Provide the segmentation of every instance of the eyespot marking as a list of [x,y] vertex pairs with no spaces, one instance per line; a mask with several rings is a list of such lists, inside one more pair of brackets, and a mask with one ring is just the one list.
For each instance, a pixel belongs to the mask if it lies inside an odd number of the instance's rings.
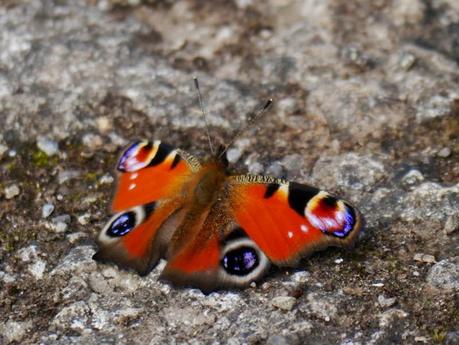
[[134,172],[146,167],[157,153],[158,147],[160,144],[159,140],[153,143],[146,141],[140,141],[136,142],[126,149],[120,158],[117,167],[118,170],[122,172]]
[[309,222],[315,227],[321,230],[325,234],[340,238],[345,238],[354,229],[356,221],[356,215],[354,209],[343,201],[331,196],[324,192],[321,192],[309,201],[305,210],[305,215]]
[[107,230],[106,234],[111,237],[120,237],[125,235],[131,231],[136,225],[136,213],[132,211],[128,212],[122,214],[112,222]]
[[331,233],[333,235],[337,237],[343,238],[345,237],[354,229],[356,220],[356,215],[354,209],[350,206],[344,203],[345,207],[344,214],[344,225],[341,231],[335,231]]
[[247,246],[241,246],[226,252],[221,261],[221,264],[227,273],[231,275],[241,276],[245,276],[251,273],[259,264],[259,258],[257,252],[254,248]]

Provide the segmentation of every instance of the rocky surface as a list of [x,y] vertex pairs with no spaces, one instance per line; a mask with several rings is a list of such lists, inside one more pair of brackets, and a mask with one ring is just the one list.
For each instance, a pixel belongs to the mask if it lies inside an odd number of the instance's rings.
[[[22,1],[8,0],[0,2],[0,311],[0,343],[9,344],[163,344],[167,343],[260,344],[457,344],[459,328],[458,300],[459,122],[459,6],[456,0],[304,0],[165,1],[145,0],[38,0]],[[225,143],[255,106],[272,96],[275,105],[257,125],[242,134],[229,153],[235,170],[268,173],[314,184],[352,200],[366,216],[366,229],[354,251],[327,250],[304,261],[298,270],[277,270],[260,283],[242,291],[216,292],[206,296],[194,289],[177,289],[157,280],[162,264],[146,277],[92,261],[95,236],[106,220],[115,176],[112,168],[123,145],[136,138],[160,138],[203,157],[209,151],[192,81],[192,76],[199,76],[213,137]]]

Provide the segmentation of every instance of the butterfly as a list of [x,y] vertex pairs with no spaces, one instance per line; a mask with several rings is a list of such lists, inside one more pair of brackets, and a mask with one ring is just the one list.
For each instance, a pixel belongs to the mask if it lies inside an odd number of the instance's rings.
[[114,214],[99,234],[97,241],[100,248],[93,258],[99,261],[112,262],[122,267],[135,270],[141,275],[146,275],[155,267],[161,258],[169,260],[160,277],[177,285],[188,285],[207,291],[224,288],[243,287],[261,278],[268,270],[271,264],[282,266],[295,266],[301,258],[329,246],[352,247],[362,224],[360,212],[348,202],[314,187],[267,176],[249,175],[232,175],[228,173],[226,160],[213,157],[202,163],[190,154],[159,141],[138,141],[129,146],[122,154],[116,167],[120,174],[117,189],[111,207]]
[[142,141],[134,142],[122,153],[117,165],[119,176],[116,192],[111,205],[112,217],[101,231],[97,239],[99,249],[94,256],[94,260],[114,263],[123,268],[132,269],[143,275],[148,274],[158,263],[161,258],[166,258],[167,264],[159,277],[175,285],[196,287],[206,292],[227,288],[242,288],[266,275],[272,264],[279,266],[296,266],[302,258],[330,246],[352,248],[361,228],[362,218],[359,210],[346,201],[314,187],[268,176],[248,175],[232,175],[228,169],[228,163],[222,151],[201,163],[198,159],[186,152],[159,141]]

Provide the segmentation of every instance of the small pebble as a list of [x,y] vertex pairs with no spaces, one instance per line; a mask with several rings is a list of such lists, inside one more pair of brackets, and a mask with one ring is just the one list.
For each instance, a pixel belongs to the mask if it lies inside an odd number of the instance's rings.
[[111,130],[113,126],[112,122],[111,121],[108,117],[104,116],[102,116],[96,119],[96,124],[98,128],[98,129],[101,133],[105,133]]
[[236,148],[232,148],[227,151],[226,155],[228,162],[233,164],[237,162],[240,158],[242,154],[242,152],[240,149]]
[[83,225],[87,225],[89,222],[91,215],[88,213],[84,213],[86,214],[83,214],[79,216],[78,215],[77,221],[78,219],[79,224]]
[[370,284],[374,287],[384,287],[384,283],[382,283],[378,282],[380,283],[376,283]]
[[341,264],[344,260],[345,259],[339,258],[334,261],[336,264]]
[[37,147],[42,151],[48,156],[52,156],[58,153],[59,150],[58,143],[48,138],[43,137],[39,137],[37,141]]
[[274,162],[268,167],[266,171],[267,175],[268,175],[279,178],[283,177],[284,173],[284,169],[282,165],[278,162]]
[[446,158],[450,156],[451,154],[451,149],[449,147],[445,147],[441,149],[437,154],[439,157]]
[[458,345],[459,343],[459,329],[458,331],[448,332],[446,335],[445,341],[445,345]]
[[52,229],[57,233],[62,233],[66,231],[68,227],[69,226],[65,223],[63,222],[59,222],[57,223],[53,223],[52,225]]
[[52,218],[52,222],[55,223],[63,222],[64,223],[69,224],[71,221],[71,216],[67,214],[62,214],[64,215],[55,216],[57,217]]
[[427,276],[427,282],[432,286],[439,289],[459,291],[459,256],[458,256],[442,260],[431,267]]
[[0,158],[3,157],[4,153],[8,150],[8,147],[2,144],[0,144]]
[[17,151],[13,149],[9,151],[8,154],[9,157],[12,158],[16,157],[17,153]]
[[257,162],[253,162],[248,166],[248,170],[250,174],[258,174],[262,173],[263,169],[263,165],[261,163]]
[[85,146],[91,149],[95,149],[101,147],[103,144],[103,140],[101,136],[94,134],[90,133],[83,135],[82,141]]
[[400,59],[400,66],[406,71],[407,71],[413,67],[416,61],[416,57],[413,54],[409,53],[403,53]]
[[289,296],[277,296],[272,299],[271,303],[273,306],[282,310],[288,311],[292,310],[294,306],[296,303],[296,298]]
[[71,243],[75,243],[80,240],[87,237],[87,234],[83,232],[77,232],[69,234],[66,237],[69,242]]
[[381,307],[389,307],[393,306],[396,302],[396,298],[395,297],[387,298],[383,295],[379,295],[378,298],[378,302]]
[[404,175],[402,179],[403,183],[407,185],[413,185],[422,182],[424,179],[424,177],[420,171],[416,169],[412,169]]
[[310,273],[306,271],[298,271],[300,272],[296,272],[291,275],[291,280],[298,283],[303,283],[307,282],[310,278]]
[[60,215],[53,218],[52,219],[51,221],[52,225],[51,225],[53,230],[58,233],[61,233],[66,231],[71,220],[71,219],[70,215],[64,214],[65,215]]
[[457,215],[450,215],[447,219],[444,228],[444,230],[448,235],[453,233],[457,231],[459,228],[459,215],[455,214]]
[[54,210],[54,205],[49,203],[48,203],[44,205],[43,204],[42,211],[42,218],[46,218],[50,216]]
[[62,184],[66,182],[67,181],[77,178],[81,175],[80,171],[74,170],[63,170],[65,171],[60,171],[58,175],[58,180],[59,184]]
[[427,344],[429,343],[429,339],[427,337],[423,336],[417,336],[414,338],[415,342],[421,342]]
[[12,184],[14,185],[9,186],[4,189],[5,198],[7,199],[11,199],[15,197],[20,194],[20,190],[19,188],[16,184]]
[[420,253],[416,253],[413,258],[414,260],[414,261],[426,263],[435,263],[437,262],[434,256],[432,255]]
[[110,174],[106,174],[104,175],[99,179],[99,183],[102,184],[112,184],[114,181],[114,179]]
[[284,336],[280,335],[271,335],[266,341],[266,345],[291,345],[292,343],[292,341],[288,338]]

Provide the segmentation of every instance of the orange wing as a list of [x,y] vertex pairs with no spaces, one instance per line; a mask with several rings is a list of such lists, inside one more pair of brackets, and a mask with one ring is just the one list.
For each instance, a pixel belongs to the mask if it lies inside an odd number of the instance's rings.
[[184,217],[183,203],[186,197],[184,187],[192,174],[201,167],[196,159],[182,151],[178,150],[158,141],[152,142],[142,141],[135,143],[125,150],[118,163],[117,168],[121,173],[116,193],[112,205],[112,209],[115,214],[101,232],[97,240],[100,248],[94,257],[96,260],[113,262],[123,267],[134,269],[141,274],[146,274],[156,265],[160,257],[164,255],[167,248],[167,242]]
[[184,180],[191,174],[199,169],[200,165],[198,161],[193,157],[180,150],[174,149],[168,145],[158,141],[152,142],[142,141],[133,144],[125,150],[120,159],[117,168],[121,172],[116,193],[112,203],[112,211],[116,212],[140,205],[146,204],[150,202],[168,197],[179,192]]
[[219,196],[208,212],[202,212],[202,217],[191,223],[186,222],[180,225],[187,231],[176,230],[182,237],[185,232],[187,241],[178,251],[173,252],[161,276],[177,285],[188,285],[197,287],[206,292],[221,288],[246,286],[264,275],[272,262],[278,265],[295,265],[300,258],[328,246],[350,247],[359,233],[361,222],[359,212],[347,202],[333,197],[327,193],[312,187],[261,176],[230,176],[225,185],[225,192]]
[[230,177],[229,194],[232,215],[248,236],[255,242],[271,261],[278,265],[293,265],[302,257],[329,246],[348,247],[352,246],[361,228],[361,217],[358,210],[345,201],[332,196],[324,191],[308,186],[267,177],[246,175]]
[[[267,258],[256,244],[244,234],[243,234],[230,216],[227,200],[221,199],[211,206],[210,211],[201,218],[196,218],[190,223],[185,222],[181,225],[188,230],[189,235],[186,242],[178,248],[178,252],[173,252],[160,278],[170,281],[176,285],[184,285],[197,287],[204,292],[209,292],[219,288],[238,287],[245,286],[263,276],[269,268],[270,264]],[[177,232],[181,231],[180,227]]]

